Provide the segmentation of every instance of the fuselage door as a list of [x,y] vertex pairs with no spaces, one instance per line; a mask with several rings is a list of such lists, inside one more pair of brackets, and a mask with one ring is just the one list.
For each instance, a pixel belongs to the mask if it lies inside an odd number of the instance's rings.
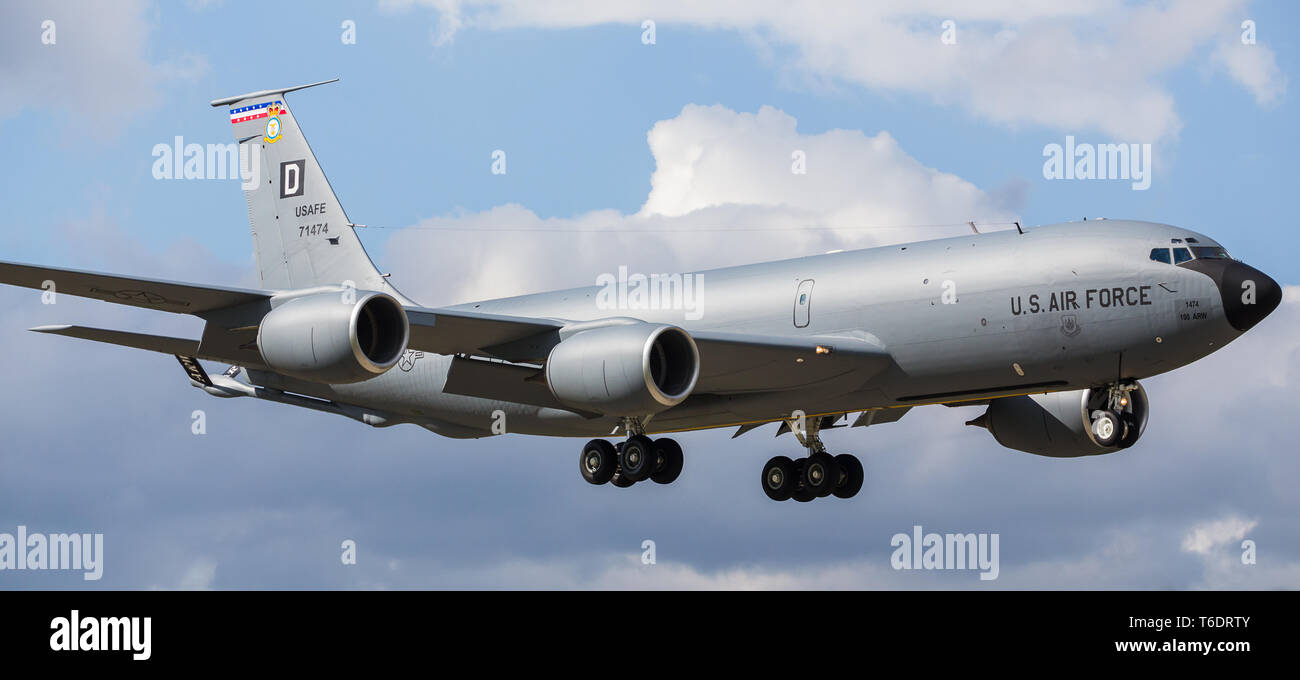
[[795,327],[802,328],[807,327],[810,322],[810,315],[811,295],[814,283],[813,279],[807,279],[801,281],[798,285],[796,293],[793,316],[793,322]]

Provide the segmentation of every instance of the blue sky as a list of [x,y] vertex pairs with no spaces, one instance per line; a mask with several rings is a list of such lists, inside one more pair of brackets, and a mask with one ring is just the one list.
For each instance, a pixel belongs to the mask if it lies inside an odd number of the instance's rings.
[[[74,111],[33,102],[4,124],[7,148],[31,162],[6,177],[15,194],[33,199],[11,207],[15,220],[35,228],[97,208],[120,220],[125,230],[149,239],[175,236],[181,215],[188,234],[231,263],[248,261],[246,235],[234,227],[245,215],[231,187],[152,180],[150,149],[179,135],[197,142],[229,142],[221,113],[205,105],[212,97],[339,76],[342,83],[296,96],[310,139],[354,221],[399,228],[421,218],[518,202],[542,217],[566,217],[605,207],[632,213],[645,199],[654,162],[645,145],[645,131],[689,103],[718,104],[743,112],[768,104],[795,116],[804,134],[839,128],[890,133],[915,159],[989,189],[1025,182],[1024,223],[1037,224],[1108,215],[1178,223],[1219,235],[1236,253],[1288,281],[1297,279],[1294,262],[1272,245],[1290,229],[1286,199],[1297,173],[1291,153],[1298,143],[1292,97],[1261,108],[1241,86],[1196,58],[1163,73],[1157,81],[1173,95],[1183,126],[1177,137],[1159,141],[1156,152],[1166,161],[1148,192],[1131,192],[1123,183],[1049,182],[1041,177],[1042,146],[1072,133],[1082,141],[1117,141],[1113,136],[1085,128],[1055,130],[1039,125],[991,125],[955,105],[934,105],[928,96],[815,81],[782,63],[792,48],[777,45],[768,56],[738,32],[666,24],[652,47],[640,43],[640,25],[603,25],[565,30],[463,30],[449,44],[433,45],[435,14],[418,8],[396,10],[355,3],[286,4],[252,10],[238,3],[212,3],[201,9],[150,6],[141,12],[150,27],[145,53],[157,61],[199,60],[192,76],[157,87],[158,101],[103,137],[90,135]],[[1299,56],[1283,37],[1297,10],[1286,3],[1256,3],[1240,14],[1254,18],[1282,73],[1290,73]],[[506,177],[484,177],[493,149],[508,150],[511,170]],[[358,22],[357,44],[340,43],[342,19]],[[37,259],[59,252],[53,245],[17,253]],[[384,234],[366,237],[381,253]]]
[[[1163,221],[1203,231],[1286,285],[1300,283],[1294,254],[1296,163],[1297,6],[1286,2],[1206,2],[1193,8],[1131,3],[958,4],[924,11],[825,3],[796,16],[777,3],[755,2],[741,16],[701,3],[612,3],[595,18],[566,3],[250,3],[11,4],[1,11],[0,136],[11,160],[3,168],[7,229],[1,259],[255,286],[246,211],[235,181],[154,180],[152,148],[160,142],[231,142],[225,110],[207,106],[213,98],[337,77],[340,83],[289,95],[295,113],[352,220],[376,260],[406,292],[431,305],[590,282],[613,266],[698,268],[961,232],[920,227],[872,232],[859,227],[1019,219],[1027,226],[1103,216]],[[964,516],[1019,543],[1020,569],[1004,568],[1003,586],[1294,587],[1300,556],[1292,499],[1266,481],[1296,471],[1275,458],[1289,438],[1254,405],[1262,391],[1281,401],[1296,397],[1295,305],[1290,302],[1251,340],[1148,386],[1171,401],[1225,379],[1225,423],[1255,422],[1240,462],[1228,466],[1210,436],[1178,418],[1198,403],[1170,401],[1143,458],[1112,456],[1083,468],[1006,452],[959,426],[962,413],[913,414],[903,422],[842,438],[854,451],[887,450],[869,508],[779,513],[759,502],[751,468],[789,443],[758,433],[730,443],[725,433],[704,433],[688,445],[708,452],[662,497],[592,495],[573,472],[576,442],[514,438],[461,444],[408,428],[383,431],[272,406],[212,401],[184,384],[171,359],[28,336],[21,327],[58,322],[192,330],[194,325],[75,301],[43,309],[27,293],[5,290],[6,371],[25,396],[4,418],[16,444],[1,455],[0,524],[94,526],[102,520],[132,552],[104,583],[120,587],[393,587],[637,585],[621,566],[646,534],[681,548],[657,585],[966,587],[964,580],[906,581],[887,569],[888,536],[918,523],[958,527]],[[1043,147],[1068,135],[1089,143],[1152,143],[1156,160],[1151,189],[1133,192],[1124,181],[1050,181],[1042,178]],[[1216,521],[1270,538],[1283,560],[1252,575],[1226,571],[1219,557],[1183,548],[1181,538]],[[776,138],[774,149],[806,144],[820,188],[778,189],[770,176],[724,159]],[[361,576],[334,568],[338,537],[355,536],[384,557]],[[684,182],[664,170],[697,147],[717,151],[722,170]],[[794,534],[821,523],[793,547],[764,545],[750,518],[768,519]],[[784,226],[791,233],[742,241],[695,227]],[[678,227],[688,233],[599,238],[564,229]],[[505,481],[472,495],[463,487],[486,460],[505,469]],[[626,527],[591,517],[631,510],[662,512],[667,519]],[[79,585],[57,575],[2,575],[0,587],[15,584]],[[444,232],[430,228],[539,227],[561,231],[519,234]],[[742,471],[723,500],[710,493],[708,479],[729,479],[731,454]],[[960,198],[927,184],[929,168],[963,182]],[[206,438],[188,434],[190,410],[204,408],[214,424]],[[957,17],[957,46],[940,44],[941,20]],[[1246,352],[1273,357],[1271,373],[1243,364]],[[1258,45],[1238,44],[1244,19],[1256,22]],[[57,44],[40,44],[42,19],[57,21]],[[508,152],[507,175],[489,173],[495,149]],[[656,44],[642,43],[643,18],[656,19]],[[1063,565],[1082,565],[1076,582],[1052,576]],[[356,22],[356,44],[341,43],[342,21]],[[808,222],[834,227],[813,237],[797,231]],[[896,177],[913,178],[893,192],[879,188]]]

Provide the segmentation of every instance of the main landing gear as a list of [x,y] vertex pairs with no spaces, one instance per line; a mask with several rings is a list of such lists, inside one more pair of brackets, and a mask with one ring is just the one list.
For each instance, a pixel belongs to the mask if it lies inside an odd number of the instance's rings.
[[584,479],[591,484],[600,485],[608,482],[617,487],[624,488],[648,479],[659,484],[669,484],[676,480],[682,471],[684,460],[682,449],[675,440],[668,438],[649,439],[637,423],[631,423],[627,430],[632,433],[625,442],[613,444],[603,439],[593,439],[584,446],[580,460],[580,471]]
[[819,435],[821,418],[805,418],[807,431],[801,433],[794,418],[786,422],[801,444],[807,448],[809,456],[795,461],[785,456],[775,456],[764,465],[762,473],[762,487],[767,496],[773,500],[782,501],[792,498],[799,502],[807,502],[817,498],[833,495],[845,499],[851,498],[857,494],[864,482],[864,469],[858,458],[848,454],[832,455],[827,453]]

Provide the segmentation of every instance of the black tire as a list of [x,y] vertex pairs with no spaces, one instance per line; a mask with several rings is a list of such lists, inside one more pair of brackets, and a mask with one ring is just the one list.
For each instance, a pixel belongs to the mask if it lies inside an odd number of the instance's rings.
[[809,502],[817,498],[816,494],[806,487],[802,480],[807,459],[800,459],[793,461],[795,474],[794,478],[798,480],[791,494],[791,498],[796,501],[802,503]]
[[1093,412],[1090,429],[1096,443],[1104,448],[1112,448],[1118,445],[1125,432],[1123,420],[1116,412],[1109,410],[1099,410]]
[[628,438],[619,454],[620,472],[622,476],[633,482],[641,481],[650,477],[654,470],[657,457],[655,451],[653,443],[648,437],[639,435]]
[[765,494],[774,501],[783,501],[788,500],[799,483],[795,464],[790,458],[783,456],[777,456],[770,459],[763,467],[761,483]]
[[635,482],[626,478],[620,473],[614,475],[611,480],[612,485],[619,488],[626,488],[632,486]]
[[656,465],[649,479],[659,484],[669,484],[675,481],[683,470],[684,458],[680,445],[674,440],[670,438],[660,438],[653,442],[656,453]]
[[617,470],[618,464],[618,457],[614,447],[610,442],[602,439],[593,439],[585,445],[580,456],[580,471],[584,479],[588,482],[595,485],[602,485],[611,480]]
[[837,497],[843,499],[853,498],[860,490],[864,482],[865,475],[863,466],[858,458],[849,454],[841,454],[834,457],[840,472],[839,481],[832,493]]
[[817,497],[829,496],[834,490],[839,480],[839,471],[833,457],[826,453],[822,452],[810,455],[806,460],[803,468],[802,479],[803,485]]

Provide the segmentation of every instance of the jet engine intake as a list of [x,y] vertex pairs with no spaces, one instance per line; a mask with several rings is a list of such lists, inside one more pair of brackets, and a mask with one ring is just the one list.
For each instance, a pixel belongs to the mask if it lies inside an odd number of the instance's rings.
[[396,364],[406,349],[409,338],[409,321],[400,303],[388,294],[370,291],[344,291],[315,293],[291,299],[275,307],[263,317],[258,329],[257,347],[266,365],[276,372],[316,383],[341,384],[360,382],[384,373]]
[[699,352],[694,340],[683,330],[675,326],[645,323],[605,326],[579,332],[557,344],[551,351],[545,365],[545,377],[550,391],[562,403],[588,411],[613,416],[642,416],[660,412],[678,404],[688,397],[694,388],[699,376]]

